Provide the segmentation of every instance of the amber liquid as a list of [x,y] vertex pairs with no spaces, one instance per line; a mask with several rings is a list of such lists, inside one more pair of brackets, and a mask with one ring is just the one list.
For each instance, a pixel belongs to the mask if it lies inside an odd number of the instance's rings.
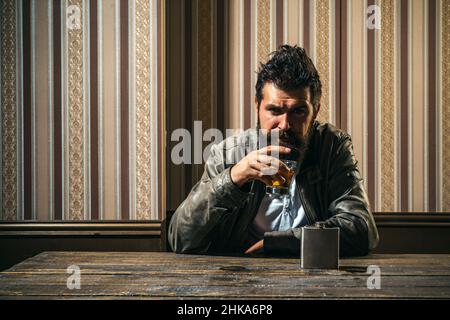
[[283,173],[282,171],[278,171],[279,174],[282,175],[285,180],[284,183],[280,183],[280,182],[272,179],[270,185],[266,186],[266,193],[271,194],[276,194],[286,196],[290,195],[289,194],[289,189],[291,182],[292,178],[294,175],[296,171],[297,166],[297,162],[296,161],[288,160],[282,160],[288,169],[288,171],[283,170]]
[[285,181],[282,185],[278,180],[272,180],[270,186],[273,187],[278,187],[287,188],[289,187],[293,176],[295,172],[295,170],[294,169],[290,169],[287,173],[284,173],[280,171],[278,173],[284,177]]

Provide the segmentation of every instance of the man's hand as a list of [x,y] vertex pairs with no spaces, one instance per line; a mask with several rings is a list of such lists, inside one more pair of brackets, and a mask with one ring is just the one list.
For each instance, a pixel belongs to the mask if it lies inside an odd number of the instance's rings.
[[263,249],[264,245],[264,240],[260,240],[244,252],[246,253],[244,254],[250,254],[258,251],[259,250]]
[[240,187],[250,180],[259,180],[263,182],[267,185],[271,185],[274,180],[282,184],[286,181],[279,172],[279,170],[286,174],[288,173],[289,169],[278,159],[269,155],[277,150],[279,154],[289,154],[292,149],[281,146],[271,146],[273,145],[251,152],[247,155],[231,168],[231,179],[236,185]]

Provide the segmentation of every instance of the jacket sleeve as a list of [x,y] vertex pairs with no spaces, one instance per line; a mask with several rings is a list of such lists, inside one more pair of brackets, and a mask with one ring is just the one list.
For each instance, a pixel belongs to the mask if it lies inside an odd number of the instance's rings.
[[[377,246],[379,239],[378,233],[361,177],[357,167],[357,162],[354,156],[352,143],[349,135],[345,134],[340,138],[337,149],[334,152],[334,158],[330,162],[328,181],[328,194],[329,202],[328,211],[329,217],[326,221],[326,227],[340,227],[340,256],[356,256],[365,255]],[[280,232],[269,232],[265,234],[264,243],[264,251],[267,253],[296,254],[300,253],[301,228]]]
[[211,245],[212,233],[214,229],[222,220],[223,216],[240,209],[249,193],[243,191],[232,182],[230,174],[231,167],[225,169],[223,152],[219,145],[213,145],[211,149],[211,154],[206,163],[204,172],[200,181],[195,184],[188,196],[177,209],[172,218],[169,226],[168,235],[169,244],[174,252],[181,253],[205,253]]
[[329,198],[331,202],[328,208],[329,213],[331,217],[325,222],[327,226],[335,226],[340,228],[340,247],[341,255],[346,256],[353,256],[366,255],[378,245],[379,237],[366,192],[364,188],[363,181],[360,175],[354,155],[352,143],[350,137],[346,133],[343,137],[336,153],[336,161],[332,162],[342,164],[338,167],[333,165],[330,169],[329,189]]

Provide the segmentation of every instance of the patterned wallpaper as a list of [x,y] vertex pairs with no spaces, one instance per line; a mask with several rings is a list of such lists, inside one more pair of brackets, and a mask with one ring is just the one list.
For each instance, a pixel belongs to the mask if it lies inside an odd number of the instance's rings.
[[[257,123],[253,105],[255,74],[259,61],[264,61],[269,53],[282,43],[297,44],[306,48],[320,72],[324,86],[320,120],[331,122],[351,133],[360,167],[374,211],[386,212],[450,211],[450,59],[450,0],[146,0],[77,0],[3,0],[1,6],[0,50],[1,104],[0,120],[1,140],[0,218],[4,220],[91,220],[164,219],[165,204],[174,210],[203,172],[202,165],[179,167],[165,161],[164,145],[173,129],[186,128],[193,132],[193,121],[202,121],[204,131],[208,128],[247,128]],[[380,29],[368,30],[366,23],[371,14],[366,11],[372,4],[379,10],[381,21]],[[80,29],[69,29],[67,22],[72,22],[77,10],[66,12],[70,4],[80,9]],[[171,41],[167,46],[164,29],[166,18]],[[163,65],[168,58],[167,81]],[[166,112],[169,125],[165,136]],[[165,188],[165,172],[169,189]]]
[[164,217],[165,191],[163,173],[165,169],[164,146],[164,63],[165,59],[164,34],[165,18],[163,14],[165,0],[1,0],[1,115],[0,122],[1,138],[0,220],[141,220],[160,219]]
[[[445,0],[232,0],[228,2],[227,52],[225,127],[246,128],[256,125],[256,117],[253,105],[255,77],[258,61],[264,61],[268,52],[273,51],[279,43],[297,44],[306,48],[319,70],[323,84],[323,95],[319,120],[330,122],[346,130],[352,135],[356,155],[368,192],[374,210],[380,212],[403,212],[450,211],[450,136],[449,132],[450,104],[449,98],[450,36],[450,1]],[[380,29],[368,29],[367,22],[375,12],[370,10],[374,4],[381,21]]]

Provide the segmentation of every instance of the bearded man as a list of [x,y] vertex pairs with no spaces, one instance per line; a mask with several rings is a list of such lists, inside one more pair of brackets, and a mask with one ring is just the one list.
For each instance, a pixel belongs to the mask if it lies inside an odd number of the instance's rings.
[[[272,54],[268,62],[259,66],[254,107],[258,116],[257,127],[231,137],[213,146],[202,177],[173,215],[169,227],[169,243],[173,251],[180,253],[224,254],[263,253],[267,255],[277,254],[300,256],[301,227],[321,221],[328,227],[338,227],[340,231],[340,256],[365,255],[378,244],[378,233],[358,168],[349,134],[327,123],[319,123],[316,119],[320,109],[321,83],[316,67],[301,47],[284,45]],[[289,170],[282,160],[288,158],[297,162],[295,173],[285,195],[266,193],[266,186],[283,185],[286,181],[286,174]],[[267,136],[279,136],[279,142],[261,146],[261,136]]]

